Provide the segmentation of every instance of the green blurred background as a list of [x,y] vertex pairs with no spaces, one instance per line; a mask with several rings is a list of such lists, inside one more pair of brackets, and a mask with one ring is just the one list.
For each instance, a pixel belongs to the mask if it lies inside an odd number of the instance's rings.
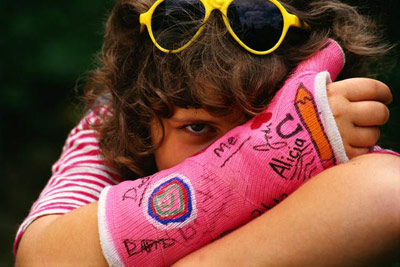
[[[103,1],[95,0],[61,2],[48,0],[26,1],[2,0],[0,4],[0,49],[1,53],[0,66],[0,174],[2,183],[0,195],[0,266],[13,266],[12,243],[18,226],[50,176],[50,167],[58,157],[67,134],[80,118],[79,91],[75,90],[76,84],[84,82],[85,75],[93,66],[94,55],[101,47],[103,25],[107,14],[114,4],[112,0]],[[400,127],[400,64],[379,77],[391,87],[395,98],[390,107],[392,115],[391,120],[382,130],[382,145],[400,151],[399,131]],[[400,28],[397,21],[400,14],[398,0],[384,1],[354,1],[348,2],[362,7],[362,13],[376,17],[384,26],[389,40],[397,43],[400,39]],[[398,57],[400,48],[396,48],[397,52],[393,57]]]

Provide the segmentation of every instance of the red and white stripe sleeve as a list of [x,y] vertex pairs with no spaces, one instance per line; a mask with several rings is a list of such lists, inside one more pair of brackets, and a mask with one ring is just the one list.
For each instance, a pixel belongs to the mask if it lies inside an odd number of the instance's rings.
[[100,122],[101,117],[107,116],[108,111],[105,107],[101,107],[97,112],[90,111],[71,132],[68,136],[59,159],[52,167],[52,176],[36,201],[31,208],[30,213],[19,227],[14,245],[14,254],[23,233],[30,224],[36,219],[45,215],[63,214],[80,207],[97,201],[100,193],[106,186],[117,184],[122,181],[121,177],[114,171],[106,165],[100,151],[98,144],[98,134],[92,127]]

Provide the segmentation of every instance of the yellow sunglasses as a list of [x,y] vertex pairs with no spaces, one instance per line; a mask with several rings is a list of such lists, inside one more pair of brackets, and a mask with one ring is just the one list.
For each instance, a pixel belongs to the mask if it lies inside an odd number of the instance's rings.
[[217,9],[221,12],[223,20],[228,30],[234,39],[244,48],[253,54],[262,55],[268,54],[276,50],[282,43],[290,27],[295,27],[303,29],[308,29],[309,25],[302,21],[295,15],[290,13],[276,0],[157,0],[148,11],[140,15],[141,32],[146,27],[152,41],[159,50],[167,53],[171,52],[176,53],[181,51],[190,45],[201,33],[205,26],[205,23],[213,10]]

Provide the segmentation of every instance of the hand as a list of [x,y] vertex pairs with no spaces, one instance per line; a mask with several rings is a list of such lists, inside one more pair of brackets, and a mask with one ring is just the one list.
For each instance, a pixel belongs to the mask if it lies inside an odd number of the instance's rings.
[[381,82],[376,80],[365,78],[352,78],[328,84],[327,89],[328,101],[342,138],[344,147],[347,155],[350,159],[368,152],[370,148],[376,144],[379,138],[380,134],[379,126],[385,124],[389,118],[389,110],[386,105],[392,101],[392,95],[388,86]]

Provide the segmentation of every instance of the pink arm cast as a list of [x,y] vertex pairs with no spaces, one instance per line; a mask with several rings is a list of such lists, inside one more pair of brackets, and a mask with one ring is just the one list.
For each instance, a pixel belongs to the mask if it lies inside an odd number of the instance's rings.
[[[20,227],[18,231],[14,247],[15,252],[18,244],[18,243],[25,229],[36,219],[42,216],[52,214],[64,214],[72,210],[87,204],[97,201],[101,191],[105,186],[118,184],[122,180],[117,174],[105,166],[99,151],[96,132],[89,126],[98,124],[99,118],[95,112],[90,112],[71,132],[67,139],[60,158],[54,165],[52,169],[53,174],[48,183],[40,195],[39,199],[34,203],[29,214]],[[397,153],[389,150],[384,150],[378,147],[374,147],[371,152],[387,153],[397,155]],[[344,162],[347,158],[345,154],[340,155],[340,148],[336,154],[339,161]],[[106,115],[107,111],[104,107],[96,111],[102,115]],[[334,134],[330,136],[330,140],[333,147],[337,146],[334,140]],[[330,133],[329,126],[325,125],[325,130]],[[340,145],[340,139],[336,141]]]
[[246,223],[255,217],[271,208],[299,187],[302,183],[331,166],[347,161],[341,138],[328,104],[326,93],[326,84],[337,77],[344,64],[343,54],[339,45],[330,39],[325,46],[311,58],[299,65],[295,72],[285,83],[264,112],[246,123],[231,130],[200,153],[189,158],[172,168],[135,181],[126,181],[118,185],[108,187],[102,191],[98,206],[99,234],[104,255],[110,266],[168,266],[177,260]]

